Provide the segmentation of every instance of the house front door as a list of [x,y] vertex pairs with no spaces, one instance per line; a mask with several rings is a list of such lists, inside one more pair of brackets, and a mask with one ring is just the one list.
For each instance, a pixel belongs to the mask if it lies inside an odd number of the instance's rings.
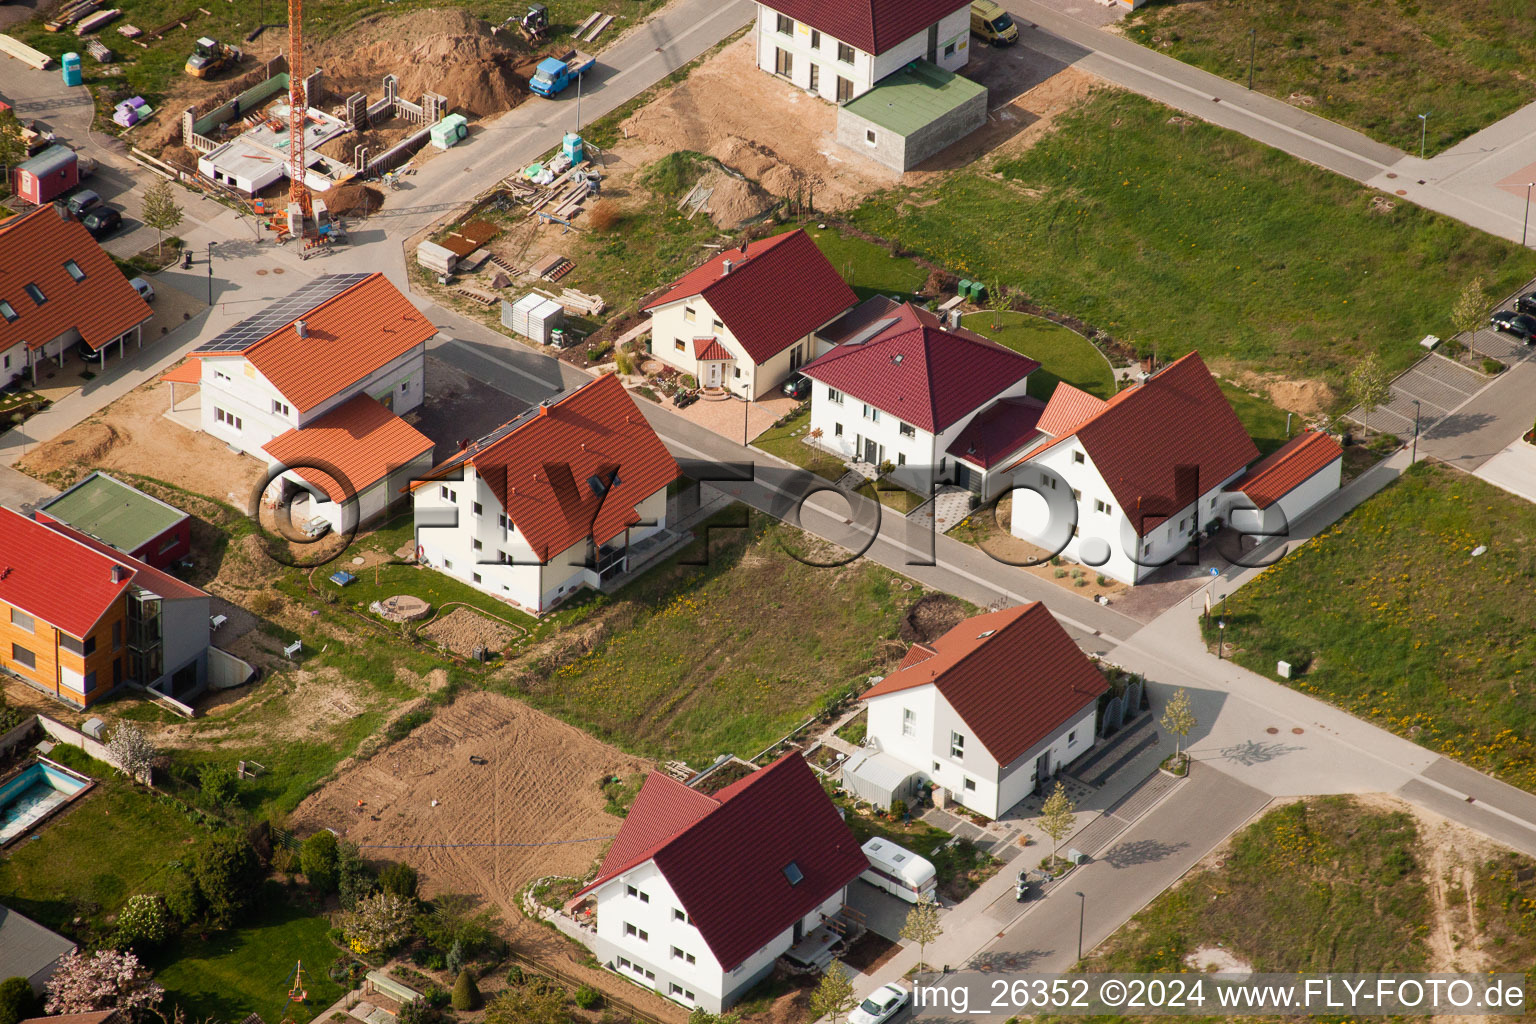
[[791,350],[790,369],[792,372],[798,369],[804,363],[802,348],[798,345]]
[[804,930],[803,921],[798,920],[794,923],[792,938],[792,944],[797,944],[801,942],[804,937]]
[[938,22],[929,26],[928,32],[927,49],[926,58],[929,62],[936,63],[938,50]]
[[1038,792],[1044,793],[1050,770],[1050,755],[1048,750],[1037,758],[1036,769],[1036,788]]
[[704,386],[709,387],[717,387],[721,386],[723,375],[723,364],[716,362],[706,363],[704,377]]
[[864,444],[865,450],[864,461],[872,465],[879,465],[879,447],[873,439],[865,439]]

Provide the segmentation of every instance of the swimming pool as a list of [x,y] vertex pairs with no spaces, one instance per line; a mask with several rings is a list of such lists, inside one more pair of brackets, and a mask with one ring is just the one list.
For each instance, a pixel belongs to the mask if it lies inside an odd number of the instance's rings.
[[0,847],[29,831],[39,822],[92,785],[91,780],[50,761],[42,760],[25,769],[18,775],[0,787]]

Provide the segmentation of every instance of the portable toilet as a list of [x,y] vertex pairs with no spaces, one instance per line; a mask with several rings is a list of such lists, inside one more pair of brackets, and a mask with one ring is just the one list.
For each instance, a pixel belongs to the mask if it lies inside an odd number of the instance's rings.
[[63,81],[66,86],[78,86],[82,84],[82,67],[81,58],[78,53],[70,52],[62,55],[61,64]]
[[580,134],[568,133],[564,135],[562,149],[564,153],[570,160],[572,165],[580,163],[584,158],[584,142]]

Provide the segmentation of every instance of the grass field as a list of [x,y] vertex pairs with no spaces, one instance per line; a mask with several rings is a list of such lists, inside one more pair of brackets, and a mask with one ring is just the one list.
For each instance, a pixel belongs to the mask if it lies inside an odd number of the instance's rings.
[[1531,684],[1530,591],[1536,576],[1536,506],[1465,474],[1421,463],[1392,485],[1232,596],[1226,607],[1226,638],[1238,662],[1273,679],[1277,659],[1308,667],[1290,683],[1408,738],[1528,789],[1536,790],[1536,693]]
[[1291,102],[1417,156],[1422,128],[1418,114],[1427,112],[1426,149],[1432,155],[1536,99],[1536,85],[1528,73],[1536,52],[1536,36],[1531,29],[1536,7],[1528,0],[1438,0],[1434,3],[1313,0],[1215,0],[1197,4],[1151,3],[1134,14],[1126,23],[1126,34],[1136,41],[1233,81],[1248,83],[1252,55],[1254,88]]
[[798,531],[753,514],[746,529],[713,527],[705,566],[687,564],[706,559],[703,538],[620,593],[620,606],[610,610],[608,636],[586,653],[520,683],[527,700],[584,728],[597,737],[639,754],[705,763],[724,751],[750,758],[829,700],[884,669],[880,639],[894,638],[901,613],[921,595],[921,587],[903,591],[889,570],[863,561],[836,568],[812,567],[789,555],[783,544],[810,544]]
[[1000,177],[966,169],[920,190],[899,189],[874,196],[854,213],[854,223],[970,277],[1017,287],[1041,305],[1071,313],[1143,351],[1169,360],[1196,348],[1219,370],[1251,369],[1339,383],[1355,359],[1374,351],[1390,369],[1403,368],[1423,353],[1415,343],[1427,333],[1446,334],[1451,306],[1468,279],[1481,274],[1491,293],[1507,293],[1536,274],[1536,255],[1405,202],[1384,214],[1371,211],[1373,191],[1205,122],[1170,123],[1174,111],[1137,96],[1105,90],[1058,120],[1058,129],[1018,157],[998,164]]
[[1416,823],[1406,812],[1367,809],[1347,797],[1323,797],[1290,804],[1269,812],[1234,838],[1230,855],[1219,869],[1197,871],[1142,911],[1087,960],[1090,971],[1157,972],[1187,970],[1184,958],[1202,947],[1221,947],[1261,972],[1364,972],[1424,969],[1427,951],[1423,933],[1431,912],[1420,864]]
[[969,313],[961,319],[963,326],[1040,362],[1042,367],[1030,375],[1027,393],[1044,401],[1049,398],[1058,382],[1063,381],[1106,400],[1115,393],[1115,380],[1109,363],[1090,341],[1070,329],[1043,318],[1011,311]]
[[[1220,384],[1223,393],[1262,454],[1267,454],[1282,446],[1287,439],[1287,413],[1271,403],[1223,380]],[[1299,417],[1293,425],[1293,432],[1298,431],[1305,425]]]
[[910,301],[925,283],[929,274],[923,267],[909,260],[895,257],[883,246],[854,237],[843,235],[830,228],[823,230],[810,223],[804,227],[826,257],[848,282],[860,300],[879,294]]

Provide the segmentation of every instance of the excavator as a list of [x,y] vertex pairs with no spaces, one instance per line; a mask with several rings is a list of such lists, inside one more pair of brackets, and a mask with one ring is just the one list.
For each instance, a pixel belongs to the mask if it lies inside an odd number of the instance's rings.
[[184,70],[188,75],[200,79],[205,79],[240,60],[242,53],[240,49],[217,41],[209,37],[201,37],[196,41],[194,53],[187,59]]
[[525,14],[521,18],[509,17],[503,27],[510,27],[513,23],[527,42],[531,44],[542,41],[548,33],[548,18],[547,7],[543,4],[531,4]]

